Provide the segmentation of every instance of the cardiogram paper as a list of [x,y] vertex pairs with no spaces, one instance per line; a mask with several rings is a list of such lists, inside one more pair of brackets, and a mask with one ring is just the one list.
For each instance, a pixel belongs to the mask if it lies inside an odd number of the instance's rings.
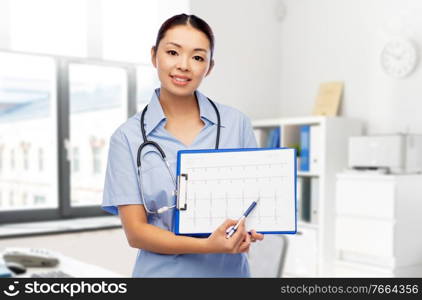
[[202,234],[211,233],[228,218],[239,219],[251,203],[259,198],[259,202],[247,219],[246,226],[248,230],[252,229],[266,233],[295,233],[296,229],[296,161],[294,149],[280,148],[276,149],[258,149],[216,150],[208,152],[182,151],[179,155],[179,169],[178,174],[188,174],[188,179],[186,187],[187,209],[178,211],[178,234]]

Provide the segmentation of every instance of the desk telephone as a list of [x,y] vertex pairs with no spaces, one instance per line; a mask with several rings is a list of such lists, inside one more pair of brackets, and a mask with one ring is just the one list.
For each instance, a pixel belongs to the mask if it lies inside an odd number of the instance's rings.
[[3,252],[3,257],[6,262],[13,262],[18,263],[26,267],[52,267],[56,266],[59,262],[58,257],[51,252],[45,249],[29,248],[6,248]]

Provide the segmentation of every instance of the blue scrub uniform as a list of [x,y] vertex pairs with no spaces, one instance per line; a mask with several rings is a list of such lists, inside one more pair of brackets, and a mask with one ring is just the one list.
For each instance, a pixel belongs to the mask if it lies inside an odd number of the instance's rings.
[[[164,206],[169,206],[174,204],[172,193],[175,187],[169,173],[156,149],[147,145],[142,152],[142,187],[139,183],[136,162],[138,148],[143,141],[140,126],[140,112],[130,118],[116,130],[111,137],[103,196],[102,208],[108,212],[117,215],[119,205],[136,204],[142,205],[139,189],[143,189],[144,199],[147,203],[148,208],[153,211]],[[250,272],[246,254],[189,254],[173,255],[161,254],[139,249],[132,277],[250,277]],[[200,112],[200,117],[205,125],[190,146],[186,146],[164,128],[166,121],[159,99],[159,88],[153,94],[145,116],[145,128],[148,139],[157,142],[165,152],[172,171],[176,174],[177,151],[188,149],[215,149],[217,118],[214,108],[204,95],[196,91]],[[257,146],[251,123],[247,116],[235,109],[221,104],[216,103],[221,116],[220,149],[227,148],[253,148]],[[172,230],[173,214],[173,208],[161,214],[148,214],[148,223],[167,230]]]

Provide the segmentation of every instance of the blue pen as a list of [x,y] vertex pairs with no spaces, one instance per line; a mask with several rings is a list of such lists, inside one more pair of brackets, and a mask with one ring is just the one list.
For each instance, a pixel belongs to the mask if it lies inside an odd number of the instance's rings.
[[256,206],[259,200],[259,197],[257,200],[252,202],[252,203],[245,212],[239,220],[235,226],[230,226],[226,231],[227,235],[226,236],[227,239],[231,237],[237,230],[240,225],[241,221],[245,219],[252,211]]

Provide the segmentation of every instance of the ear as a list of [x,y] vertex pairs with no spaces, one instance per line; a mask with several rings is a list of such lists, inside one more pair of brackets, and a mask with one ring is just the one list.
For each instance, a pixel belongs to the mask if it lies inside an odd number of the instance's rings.
[[157,67],[156,64],[156,51],[155,46],[152,46],[151,51],[151,61],[152,63],[155,68]]
[[211,72],[215,64],[214,59],[212,59],[210,63],[210,66],[205,76],[208,76]]

